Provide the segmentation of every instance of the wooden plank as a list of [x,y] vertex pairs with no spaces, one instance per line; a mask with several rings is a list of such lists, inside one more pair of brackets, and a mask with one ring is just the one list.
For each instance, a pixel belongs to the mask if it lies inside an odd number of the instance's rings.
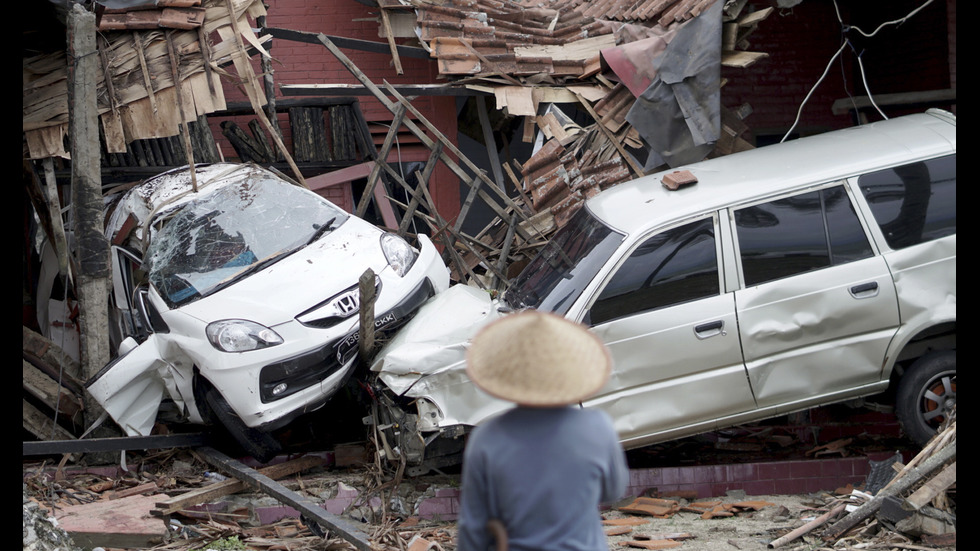
[[[904,106],[911,105],[930,105],[950,103],[956,103],[956,89],[943,89],[937,90],[898,93],[888,94],[878,94],[874,96],[874,103],[879,106],[898,105]],[[845,114],[854,109],[861,109],[873,107],[869,96],[859,96],[852,98],[836,99],[832,105],[832,112],[836,115]]]
[[285,147],[262,108],[265,103],[264,90],[256,88],[255,83],[257,78],[247,54],[239,24],[239,19],[235,13],[233,0],[225,0],[229,12],[230,32],[224,27],[219,27],[219,34],[225,37],[230,35],[234,37],[235,54],[233,58],[233,62],[243,80],[248,98],[257,116],[264,127],[268,129],[279,150],[282,151],[298,182],[305,187],[306,185],[304,177]]
[[[352,96],[370,96],[376,94],[368,86],[358,84],[320,83],[318,84],[283,84],[278,87],[284,96],[339,97],[346,98]],[[394,87],[405,96],[456,96],[489,95],[487,91],[480,89],[474,89],[458,86],[449,86],[441,84],[399,84]]]
[[[373,193],[374,198],[380,210],[384,226],[389,229],[393,229],[398,228],[399,224],[386,190],[383,186],[375,186]],[[385,162],[384,166],[390,168]]]
[[389,17],[388,10],[383,7],[381,7],[380,11],[383,27],[391,53],[397,74],[401,75],[404,72],[401,63],[397,46],[394,39],[394,35]]
[[755,25],[764,20],[771,14],[774,9],[772,6],[752,12],[738,18],[737,23],[739,27],[746,27]]
[[81,399],[58,385],[57,381],[52,379],[25,359],[23,363],[23,388],[53,412],[57,410],[60,414],[71,417],[82,411],[83,407]]
[[[489,184],[490,188],[494,190],[507,207],[513,208],[526,220],[520,208],[507,194],[496,188],[486,175],[464,155],[433,125],[402,96],[392,89],[386,81],[385,83],[388,88],[398,99],[404,105],[431,131],[444,143],[446,147],[462,161],[485,183]],[[506,212],[491,198],[482,189],[478,195],[484,199],[490,208],[503,218],[507,218]],[[457,166],[448,155],[443,154],[442,158],[450,167]],[[424,141],[430,138],[416,128],[415,134]],[[521,234],[522,238],[530,240],[530,236]]]
[[540,57],[549,57],[555,60],[586,60],[591,58],[601,50],[607,48],[614,47],[616,43],[615,37],[612,33],[599,36],[581,39],[558,45],[546,45],[514,46],[514,53],[519,57],[525,56]]
[[906,500],[915,510],[919,510],[924,506],[928,504],[938,495],[943,492],[956,482],[956,462],[954,461],[912,494]]
[[[340,48],[377,53],[390,53],[390,45],[385,43],[333,36],[276,28],[267,27],[262,30],[277,38],[316,44],[320,43],[319,36],[322,36]],[[396,50],[400,57],[409,57],[430,60],[431,56],[425,48],[396,45]]]
[[159,496],[152,495],[148,496],[137,495],[121,499],[111,500],[106,499],[57,509],[54,514],[59,526],[70,535],[75,544],[87,549],[98,547],[132,549],[140,549],[152,547],[167,537],[168,527],[158,519],[149,514],[152,504]]
[[769,57],[769,53],[739,51],[722,51],[722,65],[728,67],[741,68],[745,68],[750,66],[762,59]]
[[504,185],[503,176],[498,155],[498,149],[490,125],[485,99],[483,96],[478,96],[473,99],[477,103],[478,116],[481,126],[484,140],[488,153],[492,171],[498,188],[503,191]]
[[393,119],[381,148],[375,159],[375,165],[372,169],[367,181],[366,187],[362,195],[355,214],[359,217],[364,217],[370,200],[374,195],[374,189],[379,181],[382,165],[387,163],[387,158],[391,148],[397,135],[398,129],[403,123],[407,109],[402,106],[397,106],[393,112]]
[[459,230],[478,194],[482,182],[475,177],[472,181],[468,182],[470,189],[461,207],[453,228],[457,231]]
[[348,183],[358,179],[367,178],[375,164],[373,161],[368,161],[307,178],[307,182],[310,190],[315,191],[344,183]]
[[596,125],[599,129],[609,140],[630,167],[636,177],[643,176],[644,173],[641,167],[639,167],[633,159],[623,148],[621,144],[600,121],[601,120],[586,99],[576,94],[582,104],[597,123]]
[[399,225],[398,229],[400,234],[404,234],[412,220],[420,202],[423,194],[419,188],[428,186],[428,181],[437,163],[443,147],[441,142],[437,142],[422,172],[416,171],[417,188],[411,195],[411,199],[406,208],[406,212]]
[[56,423],[36,407],[26,401],[23,401],[22,422],[23,428],[36,436],[39,440],[49,440],[53,439],[64,440],[76,439],[74,435]]
[[[389,84],[385,82],[386,89],[403,105],[444,144],[447,149],[454,154],[475,173],[495,189],[492,182],[460,151],[400,94]],[[345,55],[323,34],[317,34],[317,39],[361,82],[365,85],[386,108],[394,114],[396,107],[375,84],[363,74],[349,58]],[[405,125],[431,150],[434,146],[434,141],[430,138],[411,120],[406,120]],[[464,180],[469,180],[462,168],[444,151],[440,157],[449,168]],[[514,207],[516,212],[520,212],[519,208],[505,193],[501,193],[501,198],[507,206]],[[503,212],[492,198],[487,204],[499,214]],[[530,236],[522,231],[522,238],[530,240]]]
[[191,178],[192,190],[197,191],[197,183],[193,150],[186,121],[187,120],[185,110],[183,103],[180,82],[179,61],[172,37],[172,31],[166,31],[165,33],[177,101],[178,115],[178,124],[185,148],[185,154]]

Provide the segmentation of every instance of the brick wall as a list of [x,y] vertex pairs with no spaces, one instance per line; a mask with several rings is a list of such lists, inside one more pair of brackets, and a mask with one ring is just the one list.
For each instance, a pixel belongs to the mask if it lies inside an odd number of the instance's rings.
[[[378,42],[387,41],[379,37],[376,11],[354,0],[264,0],[267,7],[266,26]],[[270,51],[273,58],[273,73],[275,85],[298,84],[359,84],[358,80],[322,45],[274,39]],[[414,58],[400,58],[404,73],[398,76],[390,55],[352,50],[342,50],[371,81],[380,86],[385,79],[392,84],[413,83],[437,83],[438,70],[434,61]],[[451,141],[456,139],[456,110],[454,97],[421,97],[411,103]],[[430,190],[440,213],[448,218],[459,212],[459,181],[450,170],[440,163],[430,181]],[[373,96],[358,96],[361,109],[373,132],[381,132],[377,142],[383,141],[385,128],[391,121],[391,113]],[[426,160],[430,151],[420,146],[405,145],[400,151],[393,151],[388,161],[397,162],[399,152],[403,161]],[[226,159],[236,158],[237,154],[221,133],[217,120],[212,120],[212,131]],[[247,102],[247,97],[234,86],[226,83],[225,90],[227,102]],[[280,112],[279,121],[287,148],[291,148],[288,115]],[[254,115],[229,118],[244,129]],[[258,59],[253,59],[253,65],[257,74],[261,71]]]
[[[746,69],[723,68],[722,75],[730,80],[722,90],[722,103],[730,108],[749,102],[754,111],[745,121],[756,135],[776,135],[780,138],[793,124],[800,106],[842,44],[842,31],[832,2],[807,0],[790,9],[776,9],[749,38],[749,51],[768,52],[769,57]],[[901,25],[887,27],[871,38],[863,38],[853,29],[847,35],[859,51],[872,94],[934,90],[955,87],[955,1],[932,3]],[[796,130],[804,135],[853,125],[850,115],[834,115],[830,108],[836,99],[867,95],[862,83],[854,50],[846,47],[804,106]],[[884,22],[899,19],[923,4],[923,0],[897,0],[893,2],[861,2],[850,0],[837,0],[843,22],[871,32]],[[759,9],[776,3],[755,1],[750,4]],[[889,117],[901,114],[900,109],[884,109]],[[869,115],[870,121],[881,117]]]

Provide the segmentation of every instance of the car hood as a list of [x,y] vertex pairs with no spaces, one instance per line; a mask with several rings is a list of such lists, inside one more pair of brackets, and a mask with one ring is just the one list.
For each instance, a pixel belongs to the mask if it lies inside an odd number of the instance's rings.
[[[206,322],[222,319],[247,319],[270,327],[293,320],[297,316],[356,284],[368,267],[383,279],[393,272],[389,266],[380,244],[381,230],[358,218],[352,216],[343,224],[319,240],[252,274],[213,294],[180,307],[181,312]],[[384,284],[376,302],[380,308],[384,303]]]
[[456,285],[435,296],[421,308],[412,320],[400,329],[394,337],[377,354],[371,369],[388,388],[398,395],[408,394],[414,396],[420,388],[411,389],[421,379],[426,376],[455,371],[459,377],[465,377],[465,355],[471,339],[484,325],[503,316],[508,310],[485,291],[465,285]]

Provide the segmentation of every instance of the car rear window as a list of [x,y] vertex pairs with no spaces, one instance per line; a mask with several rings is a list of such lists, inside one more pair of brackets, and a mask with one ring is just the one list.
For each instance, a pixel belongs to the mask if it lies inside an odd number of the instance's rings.
[[859,177],[858,184],[889,246],[893,249],[900,249],[956,233],[956,172],[955,154],[874,172]]

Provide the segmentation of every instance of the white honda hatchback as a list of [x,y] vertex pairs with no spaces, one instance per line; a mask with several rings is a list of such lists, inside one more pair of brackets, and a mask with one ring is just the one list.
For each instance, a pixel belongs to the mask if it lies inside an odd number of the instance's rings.
[[193,180],[187,167],[158,175],[133,188],[110,206],[106,233],[112,245],[113,290],[110,301],[111,343],[120,354],[85,384],[89,392],[128,435],[149,435],[163,401],[171,402],[180,420],[196,423],[222,423],[249,453],[264,462],[279,449],[269,432],[322,405],[350,378],[357,364],[359,323],[359,279],[369,268],[375,275],[375,330],[382,335],[407,321],[426,300],[449,286],[449,271],[427,236],[418,235],[418,250],[400,237],[349,214],[313,192],[258,166],[223,163],[196,167]]

